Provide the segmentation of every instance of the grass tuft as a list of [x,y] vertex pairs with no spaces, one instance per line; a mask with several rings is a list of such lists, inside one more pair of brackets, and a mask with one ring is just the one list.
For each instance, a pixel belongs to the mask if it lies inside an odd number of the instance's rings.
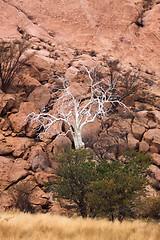
[[45,214],[33,214],[18,212],[14,213],[10,212],[2,212],[0,215],[0,239],[7,240],[21,240],[19,239],[28,240],[138,240],[160,240],[160,223],[147,222],[143,222],[138,220],[132,222],[128,221],[124,221],[121,223],[117,221],[113,222],[110,222],[104,219],[95,220],[91,219],[73,218],[69,218],[56,215]]

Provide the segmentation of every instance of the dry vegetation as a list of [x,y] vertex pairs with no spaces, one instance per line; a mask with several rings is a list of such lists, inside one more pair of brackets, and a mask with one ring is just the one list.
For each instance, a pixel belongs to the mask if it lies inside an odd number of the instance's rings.
[[144,222],[137,220],[133,222],[125,221],[121,223],[117,221],[111,222],[104,220],[97,220],[77,218],[69,218],[56,215],[52,215],[46,214],[45,215],[39,214],[34,215],[21,213],[0,213],[0,239],[7,240],[21,240],[19,239],[28,240],[92,240],[155,240],[160,240],[160,223],[152,223]]

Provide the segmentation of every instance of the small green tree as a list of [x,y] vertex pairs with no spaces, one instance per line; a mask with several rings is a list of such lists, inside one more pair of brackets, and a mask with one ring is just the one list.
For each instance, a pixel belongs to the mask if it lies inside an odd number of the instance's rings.
[[95,163],[91,154],[84,149],[76,149],[74,150],[70,149],[63,154],[57,156],[57,159],[59,166],[56,171],[57,179],[57,184],[53,184],[53,189],[54,197],[60,199],[66,199],[72,201],[77,204],[80,213],[82,217],[87,217],[88,213],[92,217],[98,216],[103,217],[107,217],[111,220],[117,218],[122,221],[124,217],[130,216],[134,207],[140,196],[144,193],[146,184],[148,183],[146,177],[146,168],[149,163],[149,156],[134,152],[128,153],[123,163],[118,160],[115,160],[111,162],[104,160],[98,163]]
[[121,221],[125,217],[132,216],[133,210],[140,198],[145,192],[145,188],[148,182],[146,178],[147,173],[146,168],[150,162],[150,158],[148,155],[140,154],[136,152],[131,152],[126,155],[126,162],[120,162],[119,160],[115,160],[110,163],[104,160],[96,167],[98,178],[95,182],[92,182],[88,188],[89,190],[86,195],[86,200],[88,204],[88,208],[91,216],[96,216],[107,217],[111,220],[117,218]]
[[77,204],[79,210],[82,217],[87,217],[87,202],[85,201],[85,197],[88,190],[88,187],[91,182],[95,180],[96,176],[96,173],[95,164],[92,160],[93,156],[84,149],[79,149],[71,150],[73,149],[68,149],[64,154],[60,155],[57,156],[57,160],[59,164],[59,166],[56,171],[57,179],[57,184],[54,185],[53,188],[54,197],[56,197],[59,199],[63,198],[72,201]]

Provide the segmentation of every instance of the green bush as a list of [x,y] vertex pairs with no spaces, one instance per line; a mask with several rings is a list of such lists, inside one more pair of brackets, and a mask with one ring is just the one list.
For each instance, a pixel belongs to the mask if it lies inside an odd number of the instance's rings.
[[54,184],[52,189],[54,196],[59,199],[66,199],[72,201],[77,204],[80,213],[82,217],[86,217],[88,215],[91,217],[107,217],[111,220],[117,218],[121,221],[126,217],[132,217],[133,211],[134,208],[140,198],[145,192],[145,188],[148,183],[146,176],[147,172],[146,168],[150,162],[150,157],[147,155],[140,154],[136,152],[127,153],[124,162],[117,160],[110,162],[104,160],[98,163],[95,163],[91,154],[84,149],[75,150],[69,149],[64,154],[57,156],[57,159],[59,166],[56,171],[57,179],[57,184]]
[[145,193],[145,188],[148,182],[138,162],[130,161],[122,164],[119,160],[115,160],[109,163],[105,160],[97,166],[98,180],[90,184],[89,189],[86,195],[87,200],[90,214],[94,216],[107,217],[113,221],[116,217],[121,221],[125,217],[132,217],[133,209],[139,198],[141,196]]
[[52,190],[54,194],[54,197],[56,197],[59,199],[64,198],[68,200],[72,201],[77,204],[79,210],[81,215],[84,217],[88,216],[87,215],[87,203],[85,200],[86,192],[87,194],[89,184],[96,179],[96,173],[95,164],[92,160],[93,156],[84,149],[79,149],[75,150],[69,149],[63,154],[57,156],[57,160],[59,164],[59,166],[56,170],[57,180],[57,184],[54,184]]

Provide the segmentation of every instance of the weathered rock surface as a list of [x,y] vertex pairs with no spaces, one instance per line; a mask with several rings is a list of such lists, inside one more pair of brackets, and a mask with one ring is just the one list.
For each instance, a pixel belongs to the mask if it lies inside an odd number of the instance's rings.
[[12,129],[13,127],[14,132],[19,133],[20,133],[24,134],[25,132],[25,126],[27,125],[28,121],[27,116],[33,112],[36,113],[40,112],[39,111],[36,106],[35,106],[33,102],[23,102],[20,104],[19,111],[20,112],[13,114],[12,113],[9,117],[11,123]]
[[8,94],[0,93],[0,114],[3,114],[7,112],[13,105],[15,101],[15,98],[10,94]]
[[63,149],[65,149],[69,147],[70,145],[71,147],[71,141],[65,136],[60,135],[56,137],[54,141],[53,141],[51,145],[52,147],[52,151],[54,154],[58,153],[58,154],[62,153]]
[[139,152],[146,153],[149,151],[149,147],[150,148],[148,143],[144,141],[141,141],[139,144]]
[[140,142],[136,139],[134,137],[130,132],[128,135],[128,146],[129,150],[133,150],[131,149],[135,150],[138,149],[139,143]]
[[132,126],[132,132],[135,138],[139,140],[141,140],[143,135],[145,131],[145,127],[139,124],[133,123]]
[[154,178],[158,181],[160,181],[160,170],[157,166],[153,165],[151,165],[150,168],[151,172],[154,174]]
[[56,177],[55,174],[52,173],[48,174],[50,173],[40,172],[36,172],[34,176],[35,176],[36,181],[39,186],[43,186],[45,181],[45,183],[47,183],[52,181],[56,181]]
[[35,146],[37,147],[33,147],[32,146],[30,155],[28,159],[28,160],[31,165],[32,170],[36,172],[43,171],[48,167],[50,167],[50,165],[47,154],[44,152],[40,146]]
[[96,119],[94,123],[91,123],[85,126],[82,130],[82,139],[85,144],[85,146],[91,147],[97,140],[98,136],[102,129],[102,127],[100,121],[99,121]]
[[3,142],[0,142],[0,155],[7,155],[13,152],[13,148],[9,145]]
[[62,121],[61,121],[54,123],[51,127],[44,132],[41,132],[39,135],[39,139],[44,142],[47,143],[49,143],[55,139],[57,135],[62,133]]
[[32,77],[28,74],[29,75],[24,75],[23,80],[23,82],[19,84],[20,86],[18,87],[24,88],[25,92],[28,94],[30,94],[36,87],[41,86],[41,83],[39,81]]
[[28,35],[41,40],[55,42],[62,46],[73,46],[78,48],[95,49],[99,51],[104,52],[108,55],[112,55],[121,59],[124,64],[140,65],[143,70],[151,73],[155,72],[160,75],[159,64],[160,64],[158,56],[159,50],[159,15],[160,4],[155,0],[148,3],[147,7],[144,7],[144,1],[139,0],[135,1],[122,0],[120,6],[118,0],[113,1],[111,0],[100,0],[97,8],[97,1],[89,0],[69,0],[52,2],[51,0],[46,0],[42,2],[30,0],[26,2],[18,0],[1,1],[1,24],[0,37],[17,37],[23,35]]
[[149,130],[145,133],[143,137],[144,141],[145,141],[149,144],[155,146],[158,150],[159,152],[160,150],[160,129],[151,129]]
[[[47,206],[49,198],[49,197],[37,184],[37,182],[40,186],[40,179],[39,181],[35,180],[39,178],[33,176],[33,173],[28,171],[29,170],[31,166],[29,162],[22,159],[21,158],[15,159],[7,157],[1,157],[0,155],[0,163],[1,161],[0,168],[0,191],[1,195],[0,200],[0,205],[1,203],[0,209],[5,209],[16,206],[15,205],[15,201],[17,198],[17,193],[18,191],[22,191],[26,193],[29,197],[29,200],[34,210],[42,210],[42,206]],[[52,176],[52,174],[49,174],[50,179]],[[46,177],[47,181],[49,178]],[[43,178],[45,180],[44,175]],[[42,179],[41,177],[41,181],[42,183]]]
[[28,101],[34,103],[37,108],[40,109],[44,108],[49,102],[50,98],[50,93],[48,89],[49,88],[47,88],[44,86],[39,86],[37,87],[32,91],[28,97]]
[[22,157],[29,148],[33,145],[34,145],[34,140],[26,137],[15,137],[9,136],[5,138],[5,140],[7,145],[11,146],[12,150],[12,155],[15,157]]
[[152,162],[158,166],[160,167],[160,154],[154,153],[150,156],[152,156]]
[[21,179],[25,178],[28,174],[28,171],[26,171],[30,168],[30,164],[22,159],[18,159],[16,160],[12,158],[6,157],[4,157],[0,156],[0,160],[1,164],[0,165],[0,181],[1,191],[2,191],[6,189],[14,183],[15,183]]

